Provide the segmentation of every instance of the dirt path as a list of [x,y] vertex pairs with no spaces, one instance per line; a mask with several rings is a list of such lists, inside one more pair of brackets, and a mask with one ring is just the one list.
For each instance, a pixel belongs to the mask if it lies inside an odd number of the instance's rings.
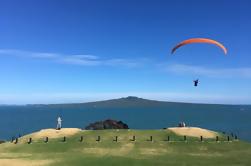
[[37,132],[35,132],[31,134],[25,136],[23,136],[27,138],[28,137],[32,137],[32,139],[39,139],[47,137],[52,138],[59,138],[65,136],[71,136],[76,134],[82,130],[78,128],[63,128],[59,130],[53,129],[44,129]]
[[194,137],[198,137],[203,136],[205,138],[215,138],[217,134],[217,132],[212,131],[196,127],[175,127],[171,128],[167,128],[176,134],[179,135],[184,135]]

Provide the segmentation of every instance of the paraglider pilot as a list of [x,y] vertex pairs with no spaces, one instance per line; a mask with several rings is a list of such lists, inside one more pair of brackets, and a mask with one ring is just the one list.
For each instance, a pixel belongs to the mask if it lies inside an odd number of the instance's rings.
[[199,82],[199,79],[195,80],[194,81],[194,86],[197,87]]

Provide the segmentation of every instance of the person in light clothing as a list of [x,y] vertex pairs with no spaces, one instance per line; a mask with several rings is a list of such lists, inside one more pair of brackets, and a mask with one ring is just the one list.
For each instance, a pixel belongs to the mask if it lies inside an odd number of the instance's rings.
[[60,130],[62,126],[62,120],[60,116],[57,118],[57,128],[55,129]]

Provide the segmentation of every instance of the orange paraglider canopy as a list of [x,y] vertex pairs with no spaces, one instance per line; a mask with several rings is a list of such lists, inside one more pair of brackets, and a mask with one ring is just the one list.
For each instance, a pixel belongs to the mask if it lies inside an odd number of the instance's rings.
[[213,44],[219,47],[223,50],[225,54],[227,54],[227,50],[224,45],[214,40],[206,38],[190,38],[192,39],[185,40],[180,43],[173,48],[171,53],[173,54],[178,48],[183,46],[184,45],[194,43],[204,43]]

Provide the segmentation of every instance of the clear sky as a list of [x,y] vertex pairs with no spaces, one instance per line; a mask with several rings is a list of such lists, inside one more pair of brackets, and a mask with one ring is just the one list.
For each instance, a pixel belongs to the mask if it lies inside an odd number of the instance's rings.
[[[1,78],[0,85],[0,104],[52,103],[81,102],[122,97],[130,95],[159,100],[212,103],[251,104],[251,30],[251,2],[247,0],[221,0],[217,1],[209,0],[181,0],[177,1],[165,0],[160,1],[156,0],[68,0],[0,0],[0,74]],[[228,50],[227,57],[217,46],[206,44],[191,44],[178,49],[174,55],[170,54],[171,48],[181,41],[192,37],[202,37],[214,39],[224,44]],[[193,81],[197,78],[201,79],[198,87],[193,87]]]

